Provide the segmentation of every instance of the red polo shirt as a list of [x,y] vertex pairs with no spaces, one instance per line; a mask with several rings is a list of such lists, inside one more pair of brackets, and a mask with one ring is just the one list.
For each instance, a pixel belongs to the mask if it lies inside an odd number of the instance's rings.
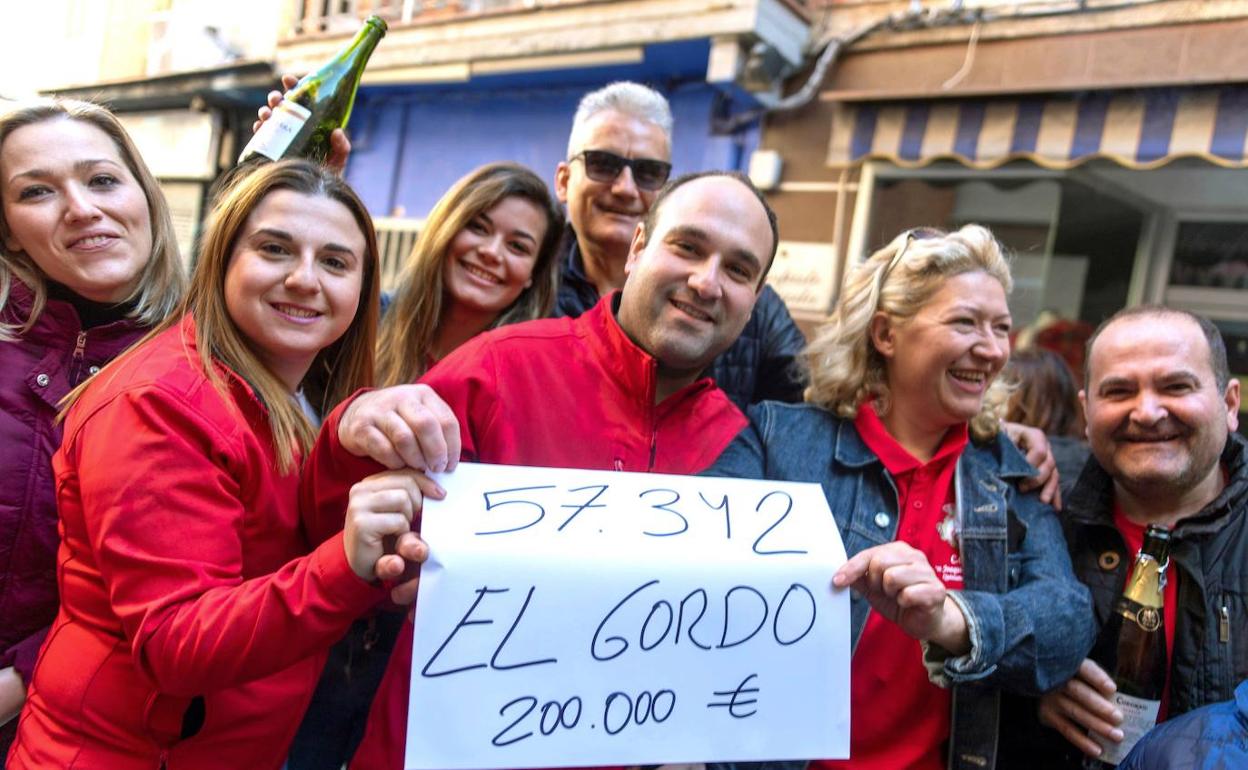
[[[923,664],[920,643],[903,633],[899,628],[873,611],[868,617],[854,653],[851,675],[851,747],[849,760],[822,760],[811,764],[818,769],[893,770],[900,768],[944,769],[944,749],[950,729],[951,693],[931,683]],[[962,570],[957,542],[954,480],[957,461],[969,440],[965,424],[948,430],[932,459],[925,464],[908,453],[887,431],[870,402],[861,406],[854,425],[867,447],[879,457],[893,478],[898,492],[897,538],[922,551],[948,589],[962,588]],[[890,526],[882,513],[874,523],[882,527]]]

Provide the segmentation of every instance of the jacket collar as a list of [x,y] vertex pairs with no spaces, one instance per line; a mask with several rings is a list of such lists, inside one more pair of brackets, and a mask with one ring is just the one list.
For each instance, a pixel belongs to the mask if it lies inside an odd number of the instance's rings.
[[716,387],[711,377],[703,377],[674,393],[656,406],[654,401],[657,384],[657,360],[634,342],[621,327],[616,317],[622,291],[617,290],[605,296],[592,308],[582,316],[585,327],[585,342],[622,393],[635,398],[637,402],[647,408],[654,406],[658,415],[667,414],[691,397]]
[[561,241],[560,251],[566,254],[563,269],[564,277],[571,277],[575,283],[588,285],[589,281],[584,271],[583,259],[579,247],[578,237],[570,224],[565,226]]
[[[68,301],[48,297],[38,320],[27,334],[32,338],[41,338],[46,335],[64,336],[85,331],[76,308]],[[34,306],[34,291],[18,278],[12,276],[9,295],[4,305],[2,316],[10,323],[24,323]],[[122,338],[127,346],[133,341],[135,330],[142,328],[136,319],[127,317],[101,325],[87,331],[93,340],[102,341]],[[120,352],[120,348],[112,353]]]
[[[1035,471],[1003,432],[998,434],[995,440],[982,445],[970,440],[961,454],[961,462],[969,463],[976,469],[981,469],[1003,479],[1019,479],[1033,476]],[[854,420],[837,419],[833,455],[836,462],[849,468],[861,468],[881,461],[867,446],[854,426]]]
[[[1248,440],[1236,433],[1229,433],[1227,442],[1220,459],[1221,466],[1227,474],[1228,482],[1217,498],[1195,515],[1184,520],[1176,527],[1184,534],[1204,534],[1218,531],[1225,523],[1225,519],[1237,511],[1248,516]],[[1091,456],[1083,469],[1067,503],[1072,521],[1087,524],[1102,524],[1112,526],[1113,497],[1114,493],[1112,477],[1100,466],[1095,457]]]
[[836,436],[834,442],[833,457],[838,464],[852,468],[862,468],[874,463],[882,465],[882,461],[869,449],[854,426],[853,420],[847,419],[841,419],[836,422]]
[[[212,362],[217,371],[224,379],[228,387],[239,398],[254,405],[267,419],[268,409],[266,404],[252,384],[242,376],[213,355]],[[193,316],[188,312],[182,318],[178,325],[177,337],[192,366],[202,372],[196,337],[197,326]]]
[[636,345],[620,326],[616,317],[621,292],[617,290],[604,297],[583,316],[586,330],[585,341],[601,365],[624,393],[637,395],[638,399],[653,405],[657,375],[657,361],[647,352]]

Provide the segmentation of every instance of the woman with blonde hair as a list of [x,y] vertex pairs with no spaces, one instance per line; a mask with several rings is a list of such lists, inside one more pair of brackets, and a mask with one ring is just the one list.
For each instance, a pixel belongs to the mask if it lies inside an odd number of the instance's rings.
[[257,167],[228,190],[211,217],[193,282],[177,313],[70,396],[63,444],[53,460],[62,538],[58,556],[61,606],[36,667],[7,768],[279,768],[329,649],[355,618],[371,610],[385,595],[375,579],[400,575],[402,558],[382,555],[382,538],[407,532],[421,496],[412,473],[393,471],[367,478],[351,490],[344,531],[342,512],[315,517],[310,488],[300,489],[299,466],[315,435],[298,395],[305,378],[324,367],[326,396],[334,400],[371,383],[378,302],[378,251],[370,217],[360,200],[341,179],[308,162],[290,161]]
[[553,306],[558,278],[554,256],[563,220],[546,185],[533,172],[515,163],[494,163],[480,167],[457,181],[434,206],[404,267],[399,284],[382,323],[378,352],[378,384],[384,386],[414,382],[435,362],[478,333],[498,326],[545,317]]
[[50,458],[62,439],[56,406],[62,398],[171,313],[181,298],[185,282],[168,207],[159,187],[117,117],[100,105],[66,100],[36,100],[0,108],[0,479],[0,667],[0,757],[7,753],[38,650],[56,613],[56,511]]
[[818,768],[926,768],[995,766],[998,689],[1038,694],[1062,682],[1075,670],[1093,640],[1088,593],[1072,574],[1054,511],[1016,485],[1034,472],[999,428],[1008,393],[998,377],[1008,358],[1011,319],[1006,299],[1013,282],[1000,246],[986,228],[970,225],[950,233],[923,229],[904,232],[847,274],[838,305],[805,354],[811,377],[804,405],[766,402],[749,409],[751,423],[716,462],[712,475],[820,482],[839,524],[849,560],[833,577],[833,588],[852,588],[851,750],[849,760],[814,762]]

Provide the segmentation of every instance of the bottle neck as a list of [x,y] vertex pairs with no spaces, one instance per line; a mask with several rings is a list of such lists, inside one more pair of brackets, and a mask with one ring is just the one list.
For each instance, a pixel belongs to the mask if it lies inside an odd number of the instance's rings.
[[366,60],[370,56],[385,33],[382,29],[371,23],[366,22],[357,33],[350,43],[337,55],[336,60],[343,63],[353,61],[361,57]]
[[1166,580],[1165,573],[1169,563],[1164,547],[1160,556],[1164,561],[1160,561],[1154,555],[1142,550],[1134,563],[1131,574],[1124,592],[1125,597],[1142,606],[1159,608],[1163,606],[1164,589]]

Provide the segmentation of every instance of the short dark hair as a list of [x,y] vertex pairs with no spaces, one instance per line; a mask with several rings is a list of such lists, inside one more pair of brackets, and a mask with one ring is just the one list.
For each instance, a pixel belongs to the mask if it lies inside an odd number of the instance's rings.
[[769,258],[758,280],[758,287],[761,288],[772,265],[778,249],[778,220],[774,210],[770,207],[762,193],[747,176],[737,171],[711,170],[684,174],[669,181],[657,194],[642,223],[647,242],[653,231],[661,207],[672,192],[688,183],[704,178],[717,177],[724,177],[736,180],[748,188],[763,207],[771,230],[772,244]]
[[1200,328],[1206,340],[1210,353],[1210,364],[1219,392],[1224,392],[1230,380],[1230,373],[1225,343],[1219,330],[1209,319],[1201,315],[1184,310],[1155,304],[1145,304],[1122,309],[1101,323],[1086,342],[1085,357],[1084,390],[1090,385],[1091,355],[1096,341],[1106,328],[1118,321],[1136,318],[1176,316],[1189,319]]

